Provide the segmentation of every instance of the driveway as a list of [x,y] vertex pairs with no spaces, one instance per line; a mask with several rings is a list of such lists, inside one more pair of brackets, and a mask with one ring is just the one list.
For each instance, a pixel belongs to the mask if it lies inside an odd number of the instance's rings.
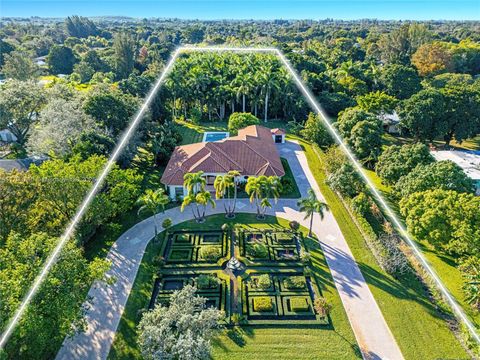
[[[110,350],[121,317],[147,245],[154,235],[154,227],[153,216],[134,226],[119,237],[110,250],[107,256],[112,265],[106,276],[116,278],[115,284],[110,286],[102,282],[98,282],[92,286],[88,295],[92,300],[92,304],[86,313],[87,331],[65,340],[56,358],[58,360],[83,359],[106,359]],[[333,215],[328,211],[322,220],[315,214],[313,231],[318,238],[331,271],[335,285],[339,293],[349,320],[364,358],[369,359],[382,359],[399,360],[403,357],[393,336],[389,329],[379,308],[347,244]],[[310,170],[304,153],[296,142],[288,142],[278,146],[282,157],[287,159],[297,182],[301,195],[305,196],[311,187],[319,198],[325,201]],[[290,220],[295,220],[308,228],[308,220],[304,220],[296,205],[296,199],[280,199],[277,204],[266,213]],[[181,212],[178,207],[157,215],[158,223],[169,217],[176,224],[193,219],[190,211]],[[255,213],[255,208],[244,198],[237,202],[238,212]],[[216,209],[210,209],[209,214],[223,213],[223,205],[218,200]]]

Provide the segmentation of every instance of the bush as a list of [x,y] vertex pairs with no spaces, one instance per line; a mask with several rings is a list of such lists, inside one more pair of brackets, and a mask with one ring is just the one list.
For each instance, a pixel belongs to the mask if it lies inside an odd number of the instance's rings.
[[202,114],[201,110],[197,109],[198,108],[194,108],[190,110],[189,117],[189,121],[194,124],[198,124],[201,122]]
[[299,230],[300,226],[300,224],[296,221],[290,221],[289,224],[290,229],[296,232],[297,231]]
[[327,184],[335,191],[339,193],[343,196],[347,196],[352,198],[364,190],[365,186],[360,177],[353,167],[348,162],[340,167],[336,172],[332,174],[328,177]]
[[203,274],[199,276],[198,276],[196,280],[196,285],[198,289],[212,289],[217,288],[217,287],[219,283],[219,279],[215,276],[207,274]]
[[305,298],[301,297],[299,298],[293,298],[289,299],[290,306],[290,310],[294,312],[307,312],[309,309],[308,301]]
[[253,284],[255,288],[259,288],[264,290],[269,288],[273,285],[272,284],[271,278],[269,274],[263,274],[258,276],[257,276],[252,279],[253,280]]
[[221,250],[219,247],[213,246],[203,246],[200,251],[200,255],[202,259],[207,261],[214,262],[218,261],[218,259],[220,259],[222,255]]
[[257,297],[253,298],[253,305],[254,311],[259,312],[269,312],[273,311],[273,305],[272,301],[270,297]]
[[372,205],[370,198],[363,192],[362,192],[352,199],[352,203],[351,203],[353,210],[360,214],[360,215],[364,216],[369,212],[371,208],[371,203]]
[[260,120],[256,117],[250,113],[246,113],[236,112],[230,115],[228,123],[228,130],[234,135],[238,133],[238,130],[247,127],[247,126],[260,124]]
[[311,254],[309,252],[302,250],[301,249],[300,258],[301,261],[304,265],[308,265],[311,259]]
[[254,258],[262,258],[260,259],[268,258],[268,249],[266,245],[262,244],[254,244],[252,245],[247,245],[246,251],[248,255]]
[[281,195],[287,195],[292,193],[295,189],[295,185],[292,179],[285,176],[283,177],[282,177],[280,181],[281,183],[281,192],[280,190]]
[[333,306],[329,303],[327,301],[324,297],[319,297],[315,299],[314,304],[314,308],[316,313],[323,316],[328,316]]
[[302,276],[290,276],[283,279],[283,285],[288,289],[305,289],[306,287],[306,279]]
[[161,223],[163,229],[167,229],[171,227],[172,225],[172,220],[169,218],[165,219],[162,223],[162,225]]

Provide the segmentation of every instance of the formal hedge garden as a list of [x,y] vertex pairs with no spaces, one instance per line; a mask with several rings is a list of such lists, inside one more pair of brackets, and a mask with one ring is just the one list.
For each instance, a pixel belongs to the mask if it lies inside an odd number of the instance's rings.
[[[302,234],[283,228],[260,231],[239,226],[225,230],[176,230],[167,233],[161,246],[160,254],[159,269],[150,303],[151,308],[157,303],[168,304],[171,293],[189,284],[196,285],[199,294],[207,299],[207,306],[213,306],[226,312],[226,323],[254,324],[328,324],[328,316],[315,310],[314,302],[322,296],[316,278],[312,275],[309,262],[301,261],[300,254],[308,253],[304,246]],[[232,254],[232,249],[243,264],[245,270],[239,275],[233,278],[226,265]]]

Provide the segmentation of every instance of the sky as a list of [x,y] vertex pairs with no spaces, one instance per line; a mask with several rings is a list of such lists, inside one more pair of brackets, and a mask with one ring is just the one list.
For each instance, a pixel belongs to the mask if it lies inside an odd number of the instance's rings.
[[369,0],[365,1],[357,0],[289,0],[211,0],[207,1],[177,0],[66,0],[0,0],[0,17],[28,17],[32,16],[49,17],[65,17],[70,15],[93,16],[127,16],[141,18],[155,17],[166,18],[197,19],[317,19],[333,18],[346,20],[372,18],[391,20],[480,20],[480,0],[454,0],[450,1],[436,0]]

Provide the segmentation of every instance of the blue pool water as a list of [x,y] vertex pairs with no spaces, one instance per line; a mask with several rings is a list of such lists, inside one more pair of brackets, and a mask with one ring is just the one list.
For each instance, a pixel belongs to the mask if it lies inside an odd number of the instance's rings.
[[203,142],[212,142],[222,140],[228,137],[230,133],[226,132],[206,132],[204,135]]

